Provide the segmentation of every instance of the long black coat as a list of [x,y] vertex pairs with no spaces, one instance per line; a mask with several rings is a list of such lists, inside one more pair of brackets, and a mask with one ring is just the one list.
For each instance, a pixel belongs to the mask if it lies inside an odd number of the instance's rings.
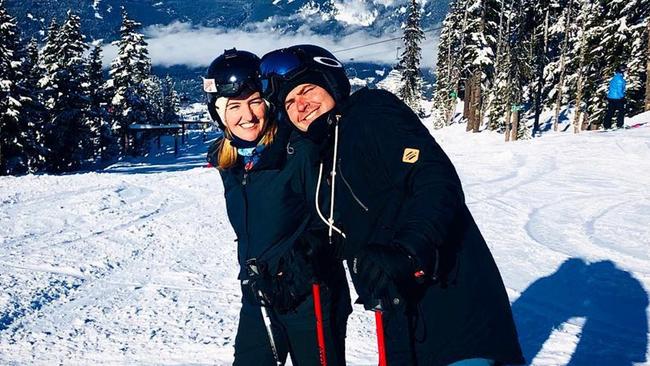
[[[362,246],[370,244],[389,245],[402,244],[432,277],[419,296],[407,300],[407,309],[386,312],[386,332],[390,365],[445,365],[463,359],[480,357],[511,364],[523,363],[509,302],[501,277],[491,254],[465,203],[461,184],[452,163],[411,109],[388,91],[362,89],[351,96],[344,106],[339,106],[339,135],[336,190],[335,218],[346,235],[344,255],[350,261]],[[322,155],[323,160],[331,160],[331,139]],[[359,294],[367,293],[352,275]]]

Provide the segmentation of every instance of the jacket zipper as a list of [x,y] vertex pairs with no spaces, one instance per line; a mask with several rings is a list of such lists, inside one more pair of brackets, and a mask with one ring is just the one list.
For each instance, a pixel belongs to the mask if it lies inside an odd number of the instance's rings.
[[[369,211],[368,207],[357,197],[352,188],[345,177],[339,164],[336,165],[339,165],[339,171],[338,171],[344,183],[347,187],[356,202],[367,212]],[[340,164],[340,159],[339,162]]]
[[244,224],[245,228],[246,242],[245,240],[247,246],[245,252],[245,256],[244,260],[247,261],[250,255],[250,246],[249,229],[248,224],[249,220],[248,215],[248,197],[246,188],[248,177],[248,172],[245,171],[243,174],[241,183],[242,185],[242,190],[244,201],[244,217],[245,219]]

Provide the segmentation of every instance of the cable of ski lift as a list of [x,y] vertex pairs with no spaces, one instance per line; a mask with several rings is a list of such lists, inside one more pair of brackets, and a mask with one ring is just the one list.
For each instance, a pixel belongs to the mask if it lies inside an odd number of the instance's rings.
[[[352,50],[366,47],[383,43],[390,42],[401,39],[404,37],[402,36],[398,36],[400,37],[395,37],[383,40],[360,45],[347,48],[334,51],[332,53],[336,54],[337,53],[344,52]],[[426,33],[434,31],[441,30],[442,26],[440,27],[436,27],[425,30],[423,30],[423,33]]]

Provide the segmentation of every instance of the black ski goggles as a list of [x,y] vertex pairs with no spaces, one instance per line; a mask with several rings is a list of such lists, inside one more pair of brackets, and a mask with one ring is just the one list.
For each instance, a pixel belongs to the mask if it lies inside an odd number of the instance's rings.
[[220,97],[224,97],[229,98],[238,96],[246,88],[255,91],[262,91],[262,83],[258,80],[253,80],[249,78],[244,80],[239,81],[223,82],[221,83],[214,79],[209,79],[203,78],[203,86],[204,92],[211,94],[215,94]]
[[262,90],[263,94],[267,97],[272,97],[277,92],[279,81],[287,81],[292,79],[307,69],[307,65],[293,52],[282,49],[274,51],[265,55],[261,60],[260,66]]

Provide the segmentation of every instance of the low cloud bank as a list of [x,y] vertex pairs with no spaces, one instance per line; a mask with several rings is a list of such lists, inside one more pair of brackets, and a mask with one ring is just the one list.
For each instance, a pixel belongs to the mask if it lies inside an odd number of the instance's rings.
[[[288,34],[281,34],[277,31],[260,27],[250,31],[216,28],[196,27],[186,23],[177,22],[164,26],[158,25],[149,27],[144,30],[153,64],[162,66],[185,65],[191,67],[205,67],[225,49],[234,47],[261,55],[271,50],[297,44],[312,43],[330,50],[343,62],[366,62],[388,64],[396,63],[397,47],[403,47],[401,39],[346,51],[345,49],[380,41],[398,36],[373,37],[362,31],[355,32],[338,39],[330,35],[316,34],[309,30],[303,30]],[[428,33],[422,45],[422,67],[431,67],[435,65],[435,57],[438,42],[437,34]],[[108,66],[117,54],[117,47],[108,44],[104,49],[104,64]]]

